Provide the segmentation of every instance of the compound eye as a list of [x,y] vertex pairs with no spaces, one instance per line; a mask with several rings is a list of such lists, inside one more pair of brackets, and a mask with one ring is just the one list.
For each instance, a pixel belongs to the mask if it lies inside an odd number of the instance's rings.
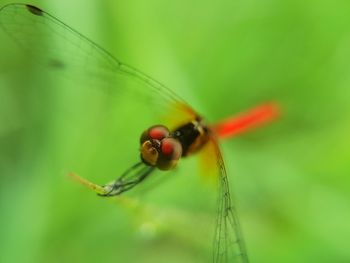
[[165,157],[170,160],[179,160],[182,154],[182,147],[181,143],[177,140],[173,138],[166,138],[162,140],[161,148],[161,152],[163,155]]
[[165,138],[169,136],[169,132],[168,128],[162,125],[157,125],[150,127],[150,128],[143,132],[140,138],[140,142],[142,145],[145,141],[150,140],[156,140],[160,141]]
[[161,125],[156,125],[158,126],[154,126],[150,128],[149,127],[148,133],[150,138],[153,139],[157,140],[161,140],[165,138],[169,135],[169,131],[165,126]]

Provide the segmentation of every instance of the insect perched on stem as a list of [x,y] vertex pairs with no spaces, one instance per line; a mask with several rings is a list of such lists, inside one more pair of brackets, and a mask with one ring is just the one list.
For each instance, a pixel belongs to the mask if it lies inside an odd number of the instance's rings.
[[[122,63],[102,48],[87,38],[48,13],[32,5],[20,4],[10,4],[0,8],[0,25],[23,49],[37,57],[39,63],[52,68],[62,70],[62,74],[68,75],[73,79],[77,76],[83,76],[79,80],[84,79],[86,85],[92,85],[97,88],[104,86],[112,87],[118,95],[131,94],[143,106],[144,113],[151,112],[150,108],[154,105],[158,112],[168,112],[173,121],[154,122],[142,127],[144,131],[139,138],[140,156],[139,161],[128,169],[116,180],[103,186],[96,185],[72,173],[73,177],[102,196],[112,196],[119,195],[131,189],[146,179],[156,170],[172,170],[177,166],[181,158],[193,155],[199,152],[206,151],[210,161],[214,161],[217,168],[217,177],[219,184],[219,198],[213,257],[213,262],[248,262],[248,259],[235,209],[231,199],[227,174],[219,147],[217,142],[217,138],[231,137],[274,119],[278,114],[278,108],[275,103],[264,104],[236,117],[230,118],[218,124],[208,125],[200,115],[170,89],[139,71]],[[124,79],[135,81],[136,85],[122,85]]]

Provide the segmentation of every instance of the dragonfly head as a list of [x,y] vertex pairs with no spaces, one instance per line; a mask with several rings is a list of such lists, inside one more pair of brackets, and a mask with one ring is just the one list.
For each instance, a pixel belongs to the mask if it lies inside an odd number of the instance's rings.
[[162,125],[156,125],[151,127],[142,133],[140,140],[141,148],[140,147],[141,154],[141,158],[143,162],[151,166],[155,166],[161,170],[169,170],[175,167],[182,155],[182,146],[180,142],[176,139],[171,137],[171,133],[169,132],[168,128]]

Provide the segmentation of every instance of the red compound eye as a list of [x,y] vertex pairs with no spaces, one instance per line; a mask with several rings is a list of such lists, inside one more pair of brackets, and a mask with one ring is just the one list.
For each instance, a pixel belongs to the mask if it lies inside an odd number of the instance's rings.
[[161,151],[164,155],[173,160],[177,160],[181,157],[182,151],[182,147],[180,143],[176,139],[172,138],[166,138],[162,140]]
[[169,130],[164,126],[159,125],[150,128],[148,134],[149,132],[149,137],[153,139],[160,140],[161,140],[169,135]]
[[174,149],[174,145],[172,141],[168,140],[164,140],[164,142],[162,142],[162,146],[161,149],[162,153],[166,155],[170,155],[173,151]]

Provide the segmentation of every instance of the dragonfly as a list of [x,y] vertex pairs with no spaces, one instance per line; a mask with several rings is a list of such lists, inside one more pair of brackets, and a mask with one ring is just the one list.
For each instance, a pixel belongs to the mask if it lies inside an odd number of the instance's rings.
[[[144,130],[138,136],[139,154],[139,160],[113,181],[104,185],[95,184],[77,176],[80,181],[96,191],[99,195],[107,197],[120,195],[132,189],[151,176],[157,170],[165,171],[175,169],[179,163],[181,159],[202,152],[206,152],[208,162],[215,162],[218,191],[218,202],[217,217],[215,229],[212,262],[217,263],[233,262],[242,263],[248,263],[248,258],[236,210],[231,197],[227,173],[218,141],[219,138],[228,138],[244,132],[275,119],[278,115],[278,106],[274,103],[265,103],[246,112],[215,124],[207,124],[204,118],[179,96],[161,83],[129,65],[123,63],[97,44],[50,14],[35,6],[26,4],[7,4],[0,9],[0,24],[3,30],[24,50],[35,57],[40,65],[53,69],[70,78],[84,88],[90,85],[98,89],[111,88],[116,96],[122,97],[126,94],[131,94],[143,110],[143,114],[149,113],[152,118],[132,124],[128,129],[134,130],[133,124],[139,130]],[[131,81],[134,85],[123,85],[125,79]],[[167,112],[168,116],[164,118]]]

